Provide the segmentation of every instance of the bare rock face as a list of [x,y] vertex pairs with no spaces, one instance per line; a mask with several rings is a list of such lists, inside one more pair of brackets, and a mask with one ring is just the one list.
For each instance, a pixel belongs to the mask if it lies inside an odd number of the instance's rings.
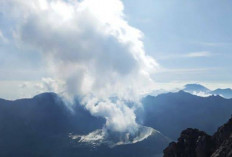
[[212,136],[209,135],[204,132],[197,129],[193,129],[189,128],[185,130],[182,132],[180,137],[177,142],[174,142],[170,143],[168,147],[163,151],[164,153],[164,157],[232,157],[232,117],[227,123],[220,127],[216,133]]
[[211,153],[211,146],[213,142],[212,143],[211,137],[204,132],[197,129],[193,129],[189,128],[182,132],[180,138],[179,138],[177,143],[173,142],[164,150],[164,157],[208,157]]
[[217,132],[212,136],[214,137],[212,137],[215,142],[216,142],[217,146],[218,147],[229,138],[232,132],[232,117],[227,123],[222,126],[218,128]]
[[232,137],[230,134],[230,137],[221,144],[211,156],[212,157],[232,157]]
[[228,122],[219,128],[217,132],[213,135],[212,139],[215,141],[217,148],[211,156],[212,157],[232,157],[232,117]]

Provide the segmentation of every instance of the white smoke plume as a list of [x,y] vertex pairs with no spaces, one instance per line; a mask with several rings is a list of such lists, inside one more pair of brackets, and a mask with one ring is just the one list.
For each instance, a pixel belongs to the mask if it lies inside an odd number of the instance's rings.
[[[1,11],[4,16],[9,17],[12,21],[13,34],[14,38],[21,47],[28,47],[37,51],[41,52],[48,64],[47,70],[51,75],[53,80],[58,80],[63,82],[62,91],[68,97],[72,97],[76,95],[83,97],[82,103],[93,115],[105,117],[107,121],[106,128],[121,132],[132,132],[136,131],[137,125],[134,110],[136,106],[127,106],[123,100],[128,100],[137,102],[140,94],[149,91],[153,88],[153,81],[150,76],[155,72],[158,65],[154,59],[145,54],[141,31],[129,25],[125,19],[123,3],[119,0],[37,0],[0,0]],[[112,101],[111,97],[117,97],[118,101]]]

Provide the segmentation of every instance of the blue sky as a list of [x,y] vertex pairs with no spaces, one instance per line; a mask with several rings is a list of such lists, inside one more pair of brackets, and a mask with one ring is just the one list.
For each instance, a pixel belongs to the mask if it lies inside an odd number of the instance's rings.
[[[144,35],[145,46],[146,52],[153,56],[165,70],[157,75],[156,76],[157,80],[162,82],[175,81],[212,82],[218,83],[222,82],[231,83],[232,77],[231,61],[232,57],[232,1],[224,0],[196,0],[192,1],[180,0],[129,0],[124,0],[126,16],[131,24],[143,31]],[[190,55],[195,53],[197,55]]]
[[[194,82],[203,83],[220,87],[230,86],[232,78],[232,26],[232,1],[224,0],[193,0],[195,1],[186,0],[123,0],[125,18],[131,26],[139,29],[144,34],[143,38],[145,51],[156,60],[160,67],[152,77],[158,83],[162,84],[162,87],[168,86],[172,83],[183,84],[190,82]],[[13,98],[17,95],[19,97],[24,95],[11,94],[11,90],[19,91],[17,88],[22,86],[22,84],[30,82],[37,83],[43,78],[50,77],[46,70],[46,63],[42,58],[41,54],[35,49],[20,44],[13,40],[12,30],[16,29],[14,25],[15,22],[6,17],[0,12],[0,77],[0,97]],[[32,92],[33,88],[22,91],[25,92]]]

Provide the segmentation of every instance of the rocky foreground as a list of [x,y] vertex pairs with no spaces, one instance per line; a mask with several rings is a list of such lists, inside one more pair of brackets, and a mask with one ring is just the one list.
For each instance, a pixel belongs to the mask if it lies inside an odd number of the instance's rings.
[[163,151],[164,153],[164,157],[232,157],[232,117],[228,122],[219,128],[218,129],[216,133],[212,136],[209,135],[204,132],[197,129],[193,129],[189,128],[183,131],[182,132],[177,142],[174,142],[170,143],[168,147]]

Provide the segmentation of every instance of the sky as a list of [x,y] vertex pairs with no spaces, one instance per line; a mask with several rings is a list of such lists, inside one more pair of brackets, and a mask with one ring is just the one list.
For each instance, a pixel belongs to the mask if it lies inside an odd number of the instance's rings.
[[135,0],[124,0],[125,7],[125,11],[128,16],[128,21],[134,26],[140,29],[144,34],[144,40],[146,52],[153,56],[163,68],[160,73],[156,75],[156,80],[161,82],[178,81],[183,81],[225,83],[231,83],[232,75],[231,63],[232,55],[231,51],[232,49],[232,1],[224,0],[196,0],[192,1],[180,0],[147,0],[143,1]]
[[[149,62],[149,57],[153,57],[156,68],[154,74],[147,70],[148,64],[143,67],[155,83],[154,88],[174,88],[182,86],[187,83],[201,83],[211,88],[222,87],[232,87],[232,61],[231,63],[232,55],[232,1],[224,0],[195,0],[193,1],[185,0],[121,0],[124,7],[123,14],[123,20],[119,17],[118,21],[123,23],[127,21],[128,25],[123,26],[126,31],[135,31],[135,36],[135,40],[131,39],[127,36],[129,42],[141,44],[140,39],[143,45],[142,53],[146,53],[138,58],[146,58],[140,64],[138,59],[134,63],[134,58],[123,53],[131,50],[123,47],[129,45],[115,43],[114,38],[106,41],[102,37],[100,43],[104,43],[123,52],[118,55],[102,56],[103,58],[89,57],[100,63],[106,62],[107,56],[114,64],[108,64],[111,68],[104,69],[107,75],[112,74],[110,70],[114,70],[120,74],[118,77],[124,76],[124,72],[132,74],[129,78],[139,78],[134,81],[148,79],[133,72],[140,69],[143,63]],[[48,91],[58,88],[55,82],[51,77],[55,75],[49,71],[55,67],[49,65],[47,60],[50,56],[37,49],[42,47],[42,51],[52,50],[56,46],[59,47],[58,43],[68,44],[65,41],[59,41],[52,43],[54,47],[50,47],[43,43],[35,44],[33,39],[46,41],[48,38],[45,34],[51,32],[42,30],[44,34],[35,33],[33,28],[41,25],[29,25],[37,22],[31,20],[27,27],[22,27],[23,23],[18,18],[6,15],[8,7],[0,6],[0,97],[9,99],[13,99],[32,96],[37,93]],[[113,26],[118,27],[114,20],[109,20],[105,15],[112,12],[103,5],[105,2],[101,0],[103,11],[96,15],[100,18],[104,17],[108,23],[112,23]],[[56,36],[65,38],[69,36],[54,33],[49,35],[55,38],[50,39],[54,41]],[[70,81],[70,75],[62,77],[56,73],[57,77],[63,80]],[[97,64],[95,71],[100,72],[105,65]],[[95,43],[95,36],[84,36]],[[120,6],[119,4],[114,13],[121,14]],[[69,16],[68,12],[62,11],[62,17]],[[21,0],[9,0],[10,2],[15,3]],[[17,34],[21,27],[23,28],[21,34]],[[0,0],[0,4],[5,2],[8,0]],[[110,46],[106,46],[107,50],[111,51]],[[93,76],[97,80],[101,76]],[[108,3],[110,9],[115,9]],[[85,20],[83,24],[90,25]],[[87,59],[83,58],[84,62],[90,61]],[[89,28],[95,33],[96,29]],[[132,66],[140,66],[137,68],[132,68]],[[121,40],[116,34],[116,39]],[[93,75],[92,71],[87,74]],[[73,89],[78,92],[80,89]],[[17,14],[17,9],[13,9]],[[110,32],[100,32],[106,34]],[[59,63],[58,67],[63,66]],[[111,28],[111,31],[117,28]],[[117,15],[116,18],[122,15]],[[99,36],[97,31],[96,36]],[[117,66],[122,64],[122,67]]]

